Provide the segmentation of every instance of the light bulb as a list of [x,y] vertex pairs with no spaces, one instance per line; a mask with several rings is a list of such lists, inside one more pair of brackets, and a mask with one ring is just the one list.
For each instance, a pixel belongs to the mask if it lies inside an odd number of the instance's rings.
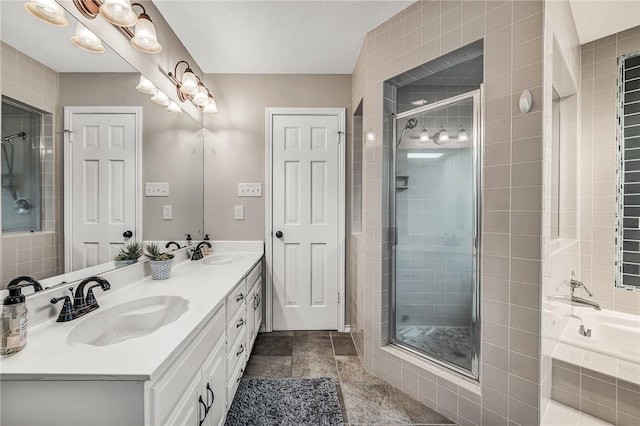
[[180,88],[179,91],[186,95],[195,95],[198,91],[198,84],[197,79],[191,68],[188,67],[183,74]]
[[466,131],[461,124],[459,129],[458,136],[458,142],[466,142],[469,140],[468,135]]
[[135,87],[139,92],[151,95],[155,95],[157,91],[157,89],[153,84],[153,83],[146,78],[142,75],[141,75],[139,80],[139,84]]
[[198,91],[194,96],[192,100],[193,104],[199,107],[204,107],[208,102],[208,91],[205,86],[201,83],[199,83],[198,90]]
[[218,112],[217,104],[213,96],[209,95],[209,101],[205,106],[203,110],[203,113],[210,114],[214,114]]
[[138,18],[138,20],[135,26],[135,34],[130,41],[131,45],[135,48],[146,53],[157,53],[162,50],[162,46],[158,43],[156,29],[148,15],[142,13]]
[[419,136],[419,140],[421,143],[425,143],[429,142],[430,138],[430,136],[426,128],[423,125],[421,132]]
[[151,97],[151,101],[159,105],[164,106],[168,106],[171,102],[167,95],[163,93],[164,92],[158,90],[156,94],[155,95]]
[[122,27],[131,27],[135,25],[138,19],[138,17],[132,9],[130,0],[104,0],[103,4],[100,7],[100,14],[109,22],[114,25]]
[[175,102],[171,101],[170,102],[170,103],[165,110],[173,114],[182,114],[182,110]]
[[71,42],[77,47],[86,51],[93,53],[104,53],[105,49],[100,39],[92,32],[79,22],[78,21],[75,34],[71,38]]
[[24,5],[27,11],[37,19],[55,26],[64,27],[68,26],[68,22],[65,16],[63,8],[54,0],[34,0],[28,2]]

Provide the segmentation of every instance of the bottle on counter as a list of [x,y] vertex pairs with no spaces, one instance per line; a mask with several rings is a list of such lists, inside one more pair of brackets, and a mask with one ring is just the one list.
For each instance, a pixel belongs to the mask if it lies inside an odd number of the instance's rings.
[[41,285],[31,277],[22,276],[12,280],[7,287],[9,294],[3,301],[2,312],[0,316],[1,329],[0,348],[0,355],[7,355],[12,354],[21,350],[27,345],[28,314],[25,297],[21,292],[22,287],[33,286],[36,292],[42,290]]

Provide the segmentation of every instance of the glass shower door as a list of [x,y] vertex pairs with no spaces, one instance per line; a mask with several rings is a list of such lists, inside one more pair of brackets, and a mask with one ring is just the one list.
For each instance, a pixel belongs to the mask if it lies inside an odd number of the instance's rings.
[[479,92],[475,91],[400,114],[396,118],[396,146],[394,152],[394,173],[395,183],[392,187],[392,214],[396,229],[396,243],[394,247],[394,279],[393,342],[465,374],[477,377],[478,365],[478,301],[479,265],[477,253],[479,213],[478,203],[479,185],[478,120]]

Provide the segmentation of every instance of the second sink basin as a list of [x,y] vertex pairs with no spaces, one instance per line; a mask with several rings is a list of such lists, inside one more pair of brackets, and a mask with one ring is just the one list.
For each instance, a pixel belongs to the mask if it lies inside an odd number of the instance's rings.
[[217,254],[213,254],[205,257],[202,261],[203,264],[208,265],[224,265],[229,264],[240,261],[240,260],[244,259],[244,256],[236,254],[225,254],[219,253]]
[[188,310],[188,300],[178,296],[152,296],[126,302],[110,308],[98,311],[72,328],[67,337],[67,344],[81,343],[96,346],[104,346],[118,343],[150,334],[164,326],[173,322]]

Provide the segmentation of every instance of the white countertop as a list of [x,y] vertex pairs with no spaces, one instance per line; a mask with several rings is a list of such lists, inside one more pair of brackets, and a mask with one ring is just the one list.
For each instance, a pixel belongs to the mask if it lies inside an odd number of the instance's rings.
[[[183,349],[184,344],[199,332],[206,322],[223,304],[226,296],[263,256],[263,251],[255,251],[255,246],[247,251],[232,251],[238,248],[231,245],[226,253],[242,254],[242,260],[226,265],[205,265],[200,261],[190,261],[174,262],[170,279],[154,281],[149,276],[141,280],[121,285],[107,292],[97,291],[96,296],[101,308],[71,322],[58,323],[53,320],[29,330],[27,346],[20,352],[0,359],[0,378],[8,380],[152,380],[165,369]],[[94,346],[83,344],[70,344],[66,342],[69,331],[79,323],[104,309],[132,300],[157,295],[179,296],[189,301],[188,310],[175,321],[148,335],[105,346]]]

